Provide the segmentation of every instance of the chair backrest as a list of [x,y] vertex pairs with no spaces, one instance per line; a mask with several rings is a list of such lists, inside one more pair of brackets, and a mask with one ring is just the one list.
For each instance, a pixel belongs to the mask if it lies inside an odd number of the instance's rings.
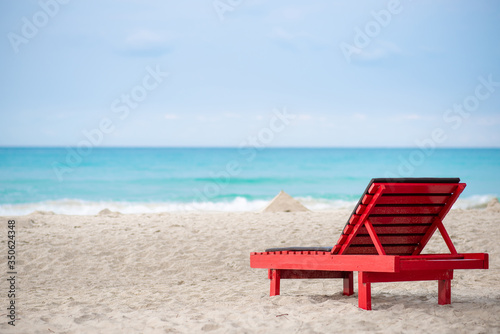
[[443,225],[442,220],[465,187],[465,183],[460,183],[460,178],[395,178],[391,179],[378,178],[372,179],[353,211],[337,243],[332,249],[332,254],[419,255],[436,230],[439,229],[452,255],[457,253]]

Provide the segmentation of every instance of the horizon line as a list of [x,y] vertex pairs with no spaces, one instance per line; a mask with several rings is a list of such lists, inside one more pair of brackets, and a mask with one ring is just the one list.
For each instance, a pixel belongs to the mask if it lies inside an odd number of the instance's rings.
[[[451,146],[437,147],[429,148],[431,147],[408,146],[270,146],[266,147],[242,146],[194,146],[189,145],[167,146],[140,145],[136,146],[120,145],[113,146],[93,146],[92,149],[109,149],[113,148],[122,149],[138,148],[137,149],[145,148],[149,149],[154,148],[162,149],[166,148],[177,149],[233,149],[254,148],[262,150],[269,149],[420,149],[425,150],[430,149],[434,150],[447,149],[500,149],[500,146]],[[39,148],[70,149],[77,149],[79,146],[45,145],[0,145],[0,148]]]

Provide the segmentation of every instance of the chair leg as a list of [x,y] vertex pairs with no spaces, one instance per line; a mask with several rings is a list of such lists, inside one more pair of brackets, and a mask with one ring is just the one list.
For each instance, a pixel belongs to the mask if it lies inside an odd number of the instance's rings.
[[354,293],[353,282],[353,272],[347,272],[344,277],[343,280],[343,295],[349,296],[353,294]]
[[359,272],[358,275],[358,304],[359,308],[367,310],[371,310],[371,283],[369,282],[365,282],[365,276],[363,272]]
[[439,280],[438,283],[438,301],[439,305],[443,305],[450,304],[451,302],[451,281],[452,280],[449,279],[445,280]]
[[280,270],[272,269],[270,269],[271,273],[270,290],[270,296],[273,296],[280,295]]

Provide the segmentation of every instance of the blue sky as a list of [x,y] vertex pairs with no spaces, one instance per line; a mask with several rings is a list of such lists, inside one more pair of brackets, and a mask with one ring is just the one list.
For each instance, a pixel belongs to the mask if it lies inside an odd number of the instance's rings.
[[[388,147],[411,147],[432,142],[438,147],[500,147],[500,3],[496,1],[298,1],[223,0],[187,1],[146,0],[41,0],[39,1],[0,1],[0,51],[1,57],[0,146],[76,146],[91,137],[98,146],[238,146],[252,138],[260,138],[260,143],[267,146]],[[276,124],[276,110],[295,116],[289,124]]]

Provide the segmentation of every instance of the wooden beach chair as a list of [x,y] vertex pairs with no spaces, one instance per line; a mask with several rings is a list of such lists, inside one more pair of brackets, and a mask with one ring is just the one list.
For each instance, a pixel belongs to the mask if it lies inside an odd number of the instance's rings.
[[[372,179],[352,213],[336,245],[330,248],[316,247],[311,248],[303,247],[274,248],[261,252],[251,252],[250,259],[250,267],[268,269],[268,276],[271,281],[270,296],[280,295],[280,279],[300,279],[343,278],[343,295],[353,295],[353,272],[358,271],[358,304],[361,309],[371,310],[371,283],[390,282],[438,280],[438,303],[442,305],[451,303],[451,284],[454,269],[488,269],[488,253],[458,253],[445,228],[442,221],[466,185],[457,178],[406,178],[384,179]],[[421,254],[424,248],[437,229],[440,233],[449,249],[450,254]]]

